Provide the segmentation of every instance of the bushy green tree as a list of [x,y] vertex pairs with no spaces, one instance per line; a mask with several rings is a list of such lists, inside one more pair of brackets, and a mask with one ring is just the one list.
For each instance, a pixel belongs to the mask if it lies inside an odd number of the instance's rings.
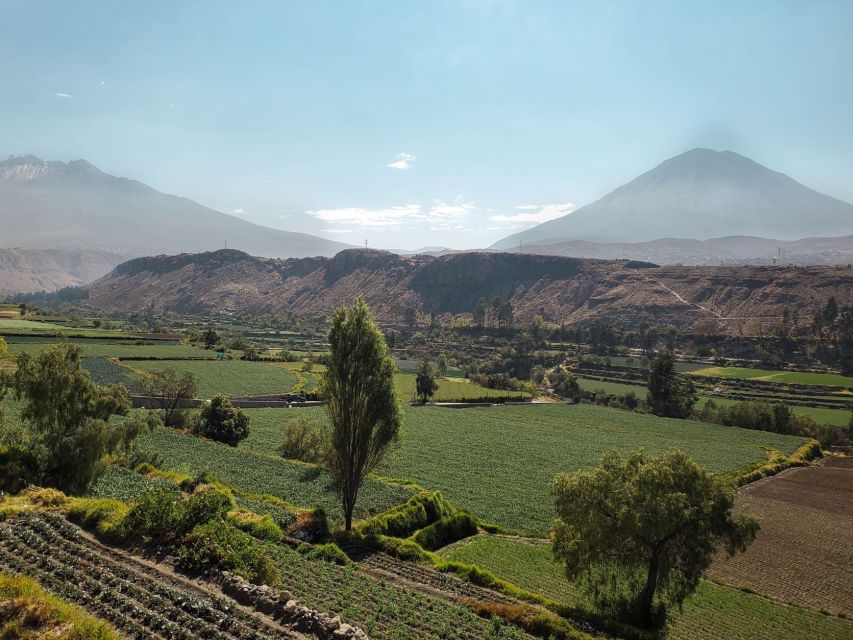
[[559,368],[549,372],[549,381],[557,395],[574,403],[580,402],[583,397],[582,391],[576,378],[571,373]]
[[299,416],[289,421],[284,427],[282,442],[278,449],[281,456],[287,459],[294,459],[317,464],[327,464],[329,457],[329,437],[328,430],[318,421],[306,416]]
[[615,451],[605,454],[599,467],[592,471],[557,475],[552,485],[557,514],[553,543],[554,556],[565,565],[567,577],[585,588],[603,612],[644,627],[658,627],[665,622],[667,608],[681,604],[697,587],[716,550],[722,546],[730,555],[744,550],[754,538],[759,527],[757,520],[749,516],[732,514],[736,491],[700,467],[681,451],[672,450],[658,457],[647,458],[642,451],[623,457]]
[[167,368],[162,370],[153,372],[139,383],[139,389],[142,395],[155,398],[161,411],[164,424],[171,427],[183,427],[186,422],[186,411],[181,407],[185,402],[196,397],[198,387],[196,379],[192,371],[187,371],[179,376],[173,368]]
[[448,358],[445,352],[440,353],[436,362],[436,366],[438,374],[438,376],[442,378],[446,377],[449,364]]
[[23,353],[17,357],[17,371],[2,373],[2,388],[23,404],[17,429],[5,425],[1,436],[8,444],[27,452],[27,470],[33,481],[41,485],[54,487],[72,494],[82,493],[105,469],[104,456],[119,451],[128,452],[134,439],[146,425],[140,420],[111,421],[112,416],[126,416],[131,406],[127,391],[121,384],[104,388],[95,384],[80,363],[80,346],[70,344],[60,344],[41,351],[38,355]]
[[0,360],[8,359],[12,359],[12,355],[9,350],[8,345],[5,339],[0,335]]
[[229,398],[221,394],[212,398],[209,403],[204,406],[193,425],[193,433],[231,446],[235,446],[249,435],[249,417],[241,409],[234,407]]
[[424,358],[418,369],[416,376],[416,393],[422,404],[425,404],[436,393],[438,386],[433,371],[432,367],[428,359]]
[[697,398],[694,386],[690,381],[682,379],[676,376],[674,359],[671,352],[662,352],[656,358],[651,365],[648,382],[647,402],[653,413],[658,416],[674,418],[686,418],[690,416]]
[[204,333],[202,338],[204,342],[205,348],[209,349],[213,349],[220,341],[220,337],[211,327]]
[[343,506],[346,530],[351,530],[353,513],[360,487],[369,473],[375,469],[397,437],[401,421],[401,415],[394,384],[394,363],[388,354],[383,334],[371,316],[368,305],[359,297],[351,308],[341,307],[333,315],[329,335],[330,351],[327,368],[323,375],[321,388],[330,422],[330,466]]

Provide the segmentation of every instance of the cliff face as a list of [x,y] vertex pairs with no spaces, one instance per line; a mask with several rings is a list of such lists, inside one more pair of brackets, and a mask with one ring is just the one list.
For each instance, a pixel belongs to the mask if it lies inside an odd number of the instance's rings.
[[347,250],[332,258],[266,259],[231,250],[136,259],[125,263],[90,286],[90,304],[108,311],[134,311],[153,303],[155,309],[189,313],[291,312],[297,315],[321,317],[362,294],[381,321],[399,320],[407,306],[447,316],[470,313],[480,298],[510,300],[518,320],[527,321],[540,311],[548,321],[571,323],[610,319],[624,326],[635,326],[644,321],[666,322],[688,328],[697,320],[714,320],[726,333],[754,333],[775,323],[786,308],[797,308],[804,323],[833,296],[842,304],[853,304],[853,269],[828,267],[660,267],[644,262],[611,261],[516,254],[468,253],[437,257],[421,256],[403,257],[375,250]]

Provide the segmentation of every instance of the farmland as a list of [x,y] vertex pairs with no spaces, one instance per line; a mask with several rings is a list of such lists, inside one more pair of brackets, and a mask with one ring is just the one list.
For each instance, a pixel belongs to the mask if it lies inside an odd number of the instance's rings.
[[[816,640],[849,638],[853,630],[853,623],[802,608],[786,606],[762,597],[704,581],[685,604],[683,613],[675,612],[669,637],[675,640],[776,640],[780,638],[796,638],[804,640]],[[583,605],[583,598],[579,596],[577,588],[568,583],[561,567],[553,561],[549,545],[517,539],[482,535],[447,549],[442,555],[449,559],[467,563],[474,563],[523,588],[560,603],[572,606]]]
[[[486,388],[463,379],[446,379],[437,379],[438,389],[432,400],[437,402],[473,400],[487,398],[501,398],[505,397],[518,398],[530,395],[520,392]],[[394,376],[398,395],[402,401],[414,401],[416,397],[416,375],[400,373]]]
[[713,377],[753,380],[791,384],[830,386],[853,388],[853,377],[837,374],[790,371],[778,371],[762,369],[735,367],[710,367],[686,372],[691,375]]
[[[191,359],[212,359],[216,357],[216,353],[196,347],[172,342],[132,343],[124,342],[87,342],[74,342],[82,348],[82,356],[87,358],[96,357],[109,357],[123,359],[164,359],[168,360]],[[24,352],[37,353],[46,347],[51,343],[31,341],[10,341],[10,350],[14,356]]]
[[[474,512],[478,517],[516,531],[542,536],[549,529],[552,515],[548,486],[557,472],[593,468],[605,452],[613,448],[624,451],[645,448],[650,454],[676,447],[684,450],[712,472],[730,471],[764,458],[764,446],[790,453],[804,441],[800,438],[690,421],[674,420],[588,405],[569,406],[559,404],[451,410],[437,407],[406,407],[399,445],[379,472],[385,476],[409,480],[430,489],[442,491],[455,505]],[[322,409],[298,409],[284,415],[276,410],[249,410],[252,427],[250,435],[239,447],[272,454],[280,441],[280,426],[297,410],[324,420]]]
[[92,327],[75,327],[53,322],[24,319],[7,318],[0,318],[0,335],[10,334],[17,335],[65,336],[98,337],[133,337],[126,333]]
[[217,394],[225,394],[231,396],[240,396],[288,393],[297,382],[296,374],[286,369],[256,362],[236,360],[204,361],[185,361],[164,362],[158,361],[136,361],[125,364],[130,368],[143,374],[168,368],[172,368],[179,374],[189,371],[195,375],[198,383],[198,396],[204,398],[209,398]]
[[739,508],[759,516],[762,527],[756,540],[745,553],[731,558],[719,558],[712,567],[712,576],[727,583],[748,588],[778,600],[853,617],[853,467],[848,459],[841,459],[848,468],[821,466],[791,469],[778,476],[745,488],[741,492],[738,503]]
[[[325,510],[331,523],[338,524],[342,518],[340,503],[331,486],[329,473],[318,467],[286,461],[277,456],[260,454],[244,448],[237,449],[164,428],[160,428],[139,438],[138,445],[141,451],[158,455],[165,469],[191,475],[206,471],[238,490],[251,493],[267,493],[301,507],[320,507]],[[368,480],[360,493],[356,516],[361,518],[386,510],[411,496],[412,490],[404,487]],[[299,410],[271,410],[291,414]]]

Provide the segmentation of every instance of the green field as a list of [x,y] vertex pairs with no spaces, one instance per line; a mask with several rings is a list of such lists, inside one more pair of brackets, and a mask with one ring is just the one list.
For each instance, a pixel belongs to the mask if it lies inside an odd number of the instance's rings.
[[[446,378],[444,379],[437,379],[438,389],[432,400],[439,402],[473,400],[485,398],[518,397],[530,395],[519,392],[484,388],[465,379],[456,379]],[[398,373],[395,377],[395,383],[400,400],[406,402],[416,401],[416,376],[412,374]]]
[[[396,362],[398,369],[401,373],[416,373],[421,364],[422,360],[412,359],[397,359]],[[464,378],[465,376],[464,372],[460,369],[456,367],[448,367],[446,377],[453,378]],[[437,374],[435,362],[432,362],[433,369],[437,376]]]
[[[713,472],[730,471],[764,458],[766,446],[791,453],[803,442],[802,438],[690,421],[668,419],[590,405],[544,404],[540,405],[459,409],[432,407],[405,407],[400,441],[379,473],[387,477],[407,479],[431,490],[441,490],[453,504],[471,511],[483,520],[517,531],[540,536],[547,534],[553,514],[548,485],[557,472],[593,468],[607,450],[629,451],[644,447],[649,453],[660,453],[670,448],[680,448]],[[251,435],[239,447],[271,454],[281,441],[281,427],[291,416],[306,415],[325,420],[324,409],[251,409]]]
[[[237,449],[164,428],[160,428],[139,438],[136,443],[141,451],[157,455],[164,469],[190,475],[207,471],[225,483],[242,491],[252,493],[268,493],[302,508],[323,507],[333,525],[342,521],[341,507],[330,483],[330,474],[318,467],[286,461],[275,455],[262,455],[245,448]],[[356,511],[356,518],[363,518],[385,510],[408,499],[414,493],[411,489],[368,479],[361,490]],[[254,410],[249,412],[252,417],[250,432],[257,427]],[[301,410],[284,410],[277,411],[294,413]]]
[[[808,640],[853,638],[853,623],[798,607],[783,605],[754,594],[750,594],[704,581],[695,594],[686,601],[683,613],[674,612],[669,637],[674,640],[774,640],[789,638]],[[447,549],[442,555],[448,559],[478,565],[523,588],[561,603],[573,606],[584,605],[584,600],[577,588],[566,580],[561,566],[552,560],[550,545],[532,544],[523,540],[484,535],[476,537]]]
[[578,377],[577,381],[581,389],[585,391],[603,391],[607,393],[618,395],[624,395],[630,392],[634,393],[639,398],[644,398],[646,394],[646,386],[644,383],[639,385],[596,380]]
[[49,335],[54,336],[62,335],[96,337],[112,337],[131,336],[127,334],[116,331],[87,327],[83,328],[36,320],[5,318],[0,317],[0,335],[7,334]]
[[[139,358],[162,359],[211,359],[216,358],[216,354],[211,351],[187,345],[171,342],[160,342],[149,344],[137,344],[115,341],[117,342],[81,343],[74,343],[81,347],[83,357],[110,357],[122,359],[127,358],[132,359]],[[35,354],[55,343],[30,341],[22,342],[16,342],[10,341],[9,347],[14,356],[24,352]]]
[[724,378],[743,379],[792,384],[830,386],[844,387],[849,388],[853,387],[853,377],[836,374],[768,370],[737,367],[711,367],[690,371],[689,374],[695,375]]
[[125,366],[140,372],[151,372],[171,368],[180,374],[188,370],[195,375],[198,382],[198,395],[202,398],[209,398],[218,394],[224,394],[230,396],[240,396],[287,393],[292,390],[297,381],[296,375],[287,369],[256,362],[236,360],[204,361],[140,361],[124,362]]

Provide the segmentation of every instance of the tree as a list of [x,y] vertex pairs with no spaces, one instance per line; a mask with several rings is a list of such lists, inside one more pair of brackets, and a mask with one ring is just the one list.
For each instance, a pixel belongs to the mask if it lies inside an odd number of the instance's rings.
[[233,406],[229,398],[222,395],[213,397],[202,409],[193,426],[193,433],[231,446],[235,446],[249,435],[249,417],[240,409]]
[[17,370],[13,373],[5,372],[0,379],[3,393],[9,392],[22,404],[18,430],[4,429],[2,435],[7,443],[26,453],[24,467],[33,482],[74,494],[83,493],[105,470],[104,456],[117,452],[128,453],[135,438],[146,425],[140,420],[109,421],[112,416],[126,416],[130,408],[130,400],[126,388],[118,384],[104,388],[95,384],[80,363],[81,347],[69,344],[59,344],[42,351],[37,355],[22,352],[17,359]]
[[166,426],[181,427],[186,424],[186,413],[181,404],[196,397],[197,391],[197,383],[194,374],[188,370],[179,376],[173,368],[167,368],[160,371],[155,371],[140,382],[140,390],[143,395],[155,398],[162,413],[163,422]]
[[210,327],[203,335],[203,339],[206,349],[212,349],[219,344],[220,340],[219,335]]
[[417,395],[420,399],[423,405],[434,395],[438,388],[433,371],[432,367],[427,358],[424,358],[418,369],[416,377],[416,391]]
[[557,514],[553,543],[554,556],[565,564],[566,576],[589,591],[596,603],[604,612],[645,627],[660,627],[665,621],[667,608],[681,603],[694,591],[717,549],[722,545],[730,555],[744,550],[757,534],[758,522],[750,516],[732,514],[736,490],[704,470],[681,451],[672,450],[659,457],[646,458],[642,451],[623,457],[615,451],[605,454],[599,467],[592,471],[557,475],[552,485]]
[[652,412],[656,415],[664,417],[685,418],[690,415],[697,398],[694,386],[690,381],[681,379],[676,376],[673,354],[669,352],[663,352],[653,361],[649,374],[647,400]]
[[400,410],[394,386],[394,361],[389,357],[383,336],[364,300],[359,297],[351,308],[341,307],[333,314],[329,336],[330,352],[326,371],[323,375],[321,387],[331,427],[330,438],[330,468],[343,505],[346,531],[351,529],[353,512],[360,487],[369,473],[375,469],[397,437],[401,421]]
[[582,391],[575,377],[571,373],[559,368],[552,370],[549,374],[549,381],[557,395],[576,403],[580,402],[583,396]]
[[12,355],[9,350],[8,345],[5,339],[0,335],[0,360],[8,359],[12,359]]
[[418,312],[416,306],[408,306],[404,311],[404,322],[409,328],[413,329],[417,327],[418,316]]
[[438,357],[436,366],[439,377],[443,378],[446,377],[449,364],[448,363],[448,359],[446,353],[441,352]]
[[544,338],[546,328],[543,316],[538,314],[536,314],[530,324],[530,335],[535,346],[537,347],[541,345]]
[[488,310],[488,304],[484,297],[481,297],[478,302],[473,312],[473,318],[475,323],[478,327],[483,328],[485,324]]

